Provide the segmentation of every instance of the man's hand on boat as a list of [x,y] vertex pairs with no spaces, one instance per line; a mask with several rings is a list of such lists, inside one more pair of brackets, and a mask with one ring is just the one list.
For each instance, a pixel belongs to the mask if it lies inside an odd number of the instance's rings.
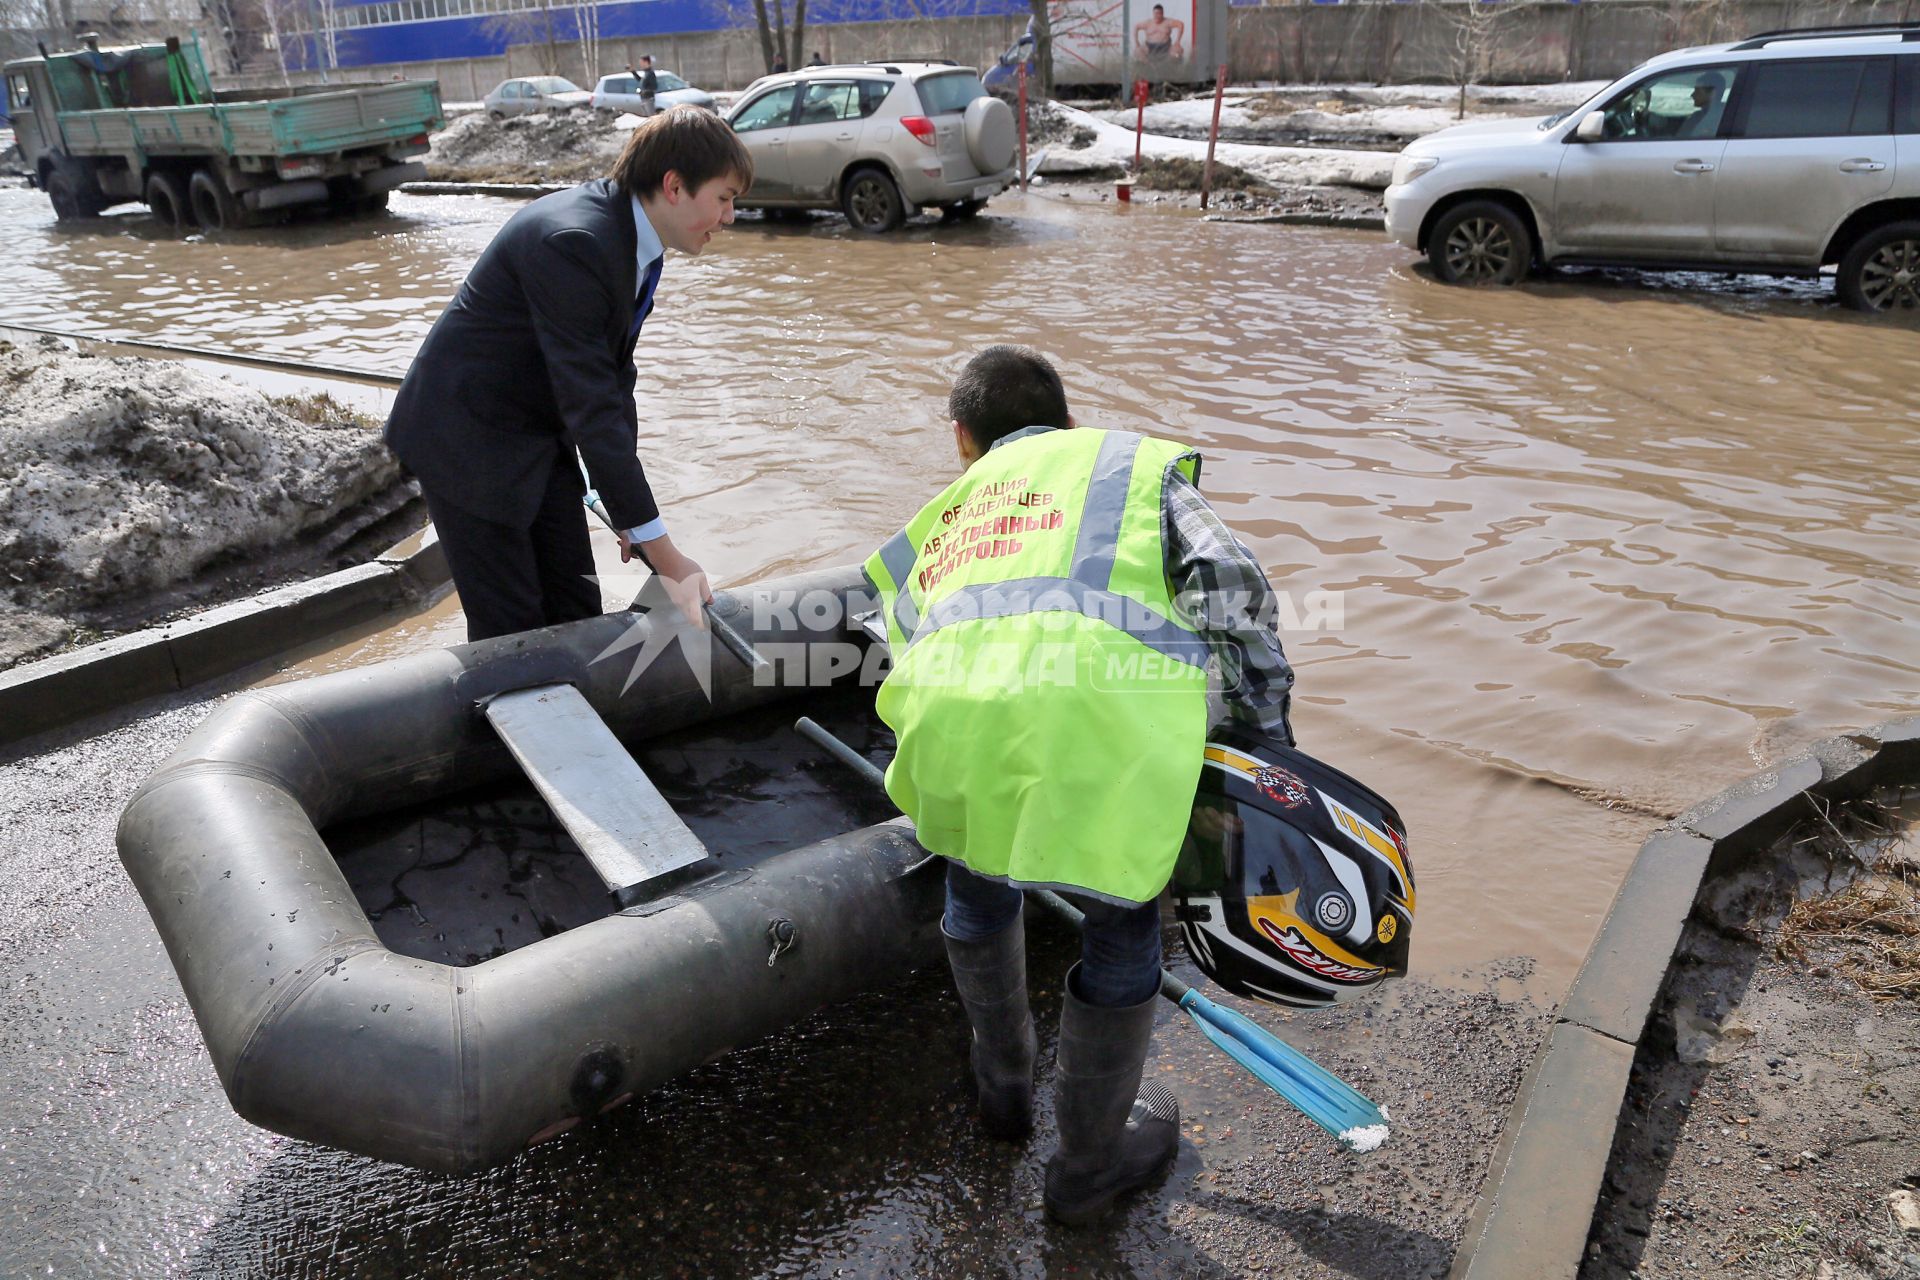
[[696,628],[705,629],[706,623],[702,607],[713,600],[713,593],[706,574],[697,563],[676,548],[668,535],[637,543],[631,542],[625,532],[617,532],[623,564],[638,556],[659,577],[670,599],[684,617]]

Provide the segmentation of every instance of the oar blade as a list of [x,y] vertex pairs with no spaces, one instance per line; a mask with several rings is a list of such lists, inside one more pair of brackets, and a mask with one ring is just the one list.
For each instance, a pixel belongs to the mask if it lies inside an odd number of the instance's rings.
[[1214,1004],[1198,993],[1190,991],[1179,1003],[1209,1039],[1302,1113],[1356,1153],[1377,1149],[1388,1137],[1389,1124],[1385,1111],[1295,1048],[1237,1013]]

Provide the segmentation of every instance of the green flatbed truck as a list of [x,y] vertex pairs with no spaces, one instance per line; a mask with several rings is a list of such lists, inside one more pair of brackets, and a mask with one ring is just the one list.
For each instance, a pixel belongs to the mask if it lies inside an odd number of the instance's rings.
[[196,224],[218,229],[250,225],[297,206],[323,204],[341,213],[382,208],[394,186],[424,177],[429,134],[445,124],[436,80],[217,92],[211,85],[196,37],[157,44],[47,54],[5,63],[6,99],[19,147],[36,186],[47,193],[59,220],[91,217],[117,202],[143,201],[163,223],[182,230]]

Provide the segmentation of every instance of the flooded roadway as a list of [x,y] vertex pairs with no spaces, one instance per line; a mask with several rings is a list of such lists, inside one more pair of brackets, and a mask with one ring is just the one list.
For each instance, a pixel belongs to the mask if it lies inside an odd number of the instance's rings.
[[[1566,986],[1640,838],[1665,815],[1821,735],[1890,717],[1919,703],[1915,331],[1841,313],[1813,283],[1572,276],[1492,294],[1441,288],[1413,270],[1407,253],[1371,235],[1202,223],[1189,216],[1004,197],[978,225],[858,240],[834,220],[797,228],[742,223],[702,259],[672,263],[642,351],[642,454],[683,544],[726,582],[862,557],[951,475],[941,403],[964,355],[992,341],[1032,342],[1059,361],[1080,421],[1190,439],[1208,458],[1204,487],[1309,625],[1290,634],[1302,743],[1393,796],[1408,820],[1423,893],[1415,971],[1473,982],[1512,955],[1534,961],[1528,991],[1550,1004]],[[1039,1228],[1030,1169],[975,1141],[923,1043],[950,1035],[938,974],[753,1050],[508,1169],[464,1184],[374,1166],[251,1131],[226,1112],[171,974],[110,848],[117,803],[205,708],[184,709],[7,769],[10,882],[0,993],[21,1012],[0,1029],[10,1088],[1,1133],[9,1199],[45,1224],[23,1261],[97,1274],[566,1271],[711,1274],[1251,1274],[1257,1264],[1194,1225],[1203,1182],[1286,1167],[1258,1123],[1202,1137],[1168,1191],[1092,1254]],[[0,190],[2,319],[398,371],[511,204],[487,199],[398,197],[388,218],[182,243],[158,238],[138,213],[56,229],[39,193]],[[1214,1209],[1288,1239],[1335,1274],[1421,1275],[1426,1265],[1367,1263],[1372,1250],[1443,1260],[1475,1180],[1433,1174],[1435,1208],[1408,1218],[1328,1219],[1313,1189],[1355,1180],[1319,1167],[1261,1210]],[[1213,1091],[1237,1115],[1256,1100],[1203,1072],[1197,1038],[1168,1027],[1162,1044],[1190,1113]],[[315,659],[323,666],[458,638],[445,609]],[[1420,1077],[1377,1084],[1400,1118],[1450,1133],[1445,1082]],[[868,1128],[825,1172],[808,1144]],[[1473,1126],[1454,1137],[1484,1154],[1490,1135]],[[1526,1018],[1473,1026],[1495,1040]]]

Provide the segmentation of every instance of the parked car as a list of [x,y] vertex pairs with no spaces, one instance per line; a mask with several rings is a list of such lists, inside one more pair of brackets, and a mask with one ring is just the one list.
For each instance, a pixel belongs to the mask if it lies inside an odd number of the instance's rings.
[[[625,72],[601,77],[590,96],[590,105],[596,109],[620,112],[639,113],[643,108],[637,76]],[[654,106],[660,110],[679,105],[691,105],[712,109],[715,102],[711,94],[690,84],[670,71],[656,69],[657,89]]]
[[1541,120],[1466,124],[1415,141],[1401,153],[1385,196],[1389,232],[1397,241],[1426,254],[1440,280],[1468,284],[1517,282],[1535,265],[1591,264],[1812,276],[1831,265],[1841,301],[1866,312],[1920,309],[1920,23],[1767,32],[1735,43],[1675,51],[1653,58],[1572,111]]
[[563,76],[542,76],[505,80],[485,97],[484,104],[490,117],[497,120],[512,116],[542,112],[567,111],[585,107],[591,96]]
[[1010,107],[987,93],[975,71],[948,63],[891,62],[807,67],[762,78],[742,93],[727,117],[753,156],[756,171],[751,189],[735,203],[748,209],[839,208],[857,230],[878,233],[897,228],[914,208],[938,207],[949,220],[970,218],[1014,180],[1015,126]]
[[982,78],[983,86],[991,93],[1011,99],[1017,98],[1020,66],[1025,65],[1030,93],[1037,93],[1038,81],[1038,70],[1034,55],[1036,43],[1034,36],[1030,32],[1021,36],[1005,51],[997,57],[995,65],[987,69]]

